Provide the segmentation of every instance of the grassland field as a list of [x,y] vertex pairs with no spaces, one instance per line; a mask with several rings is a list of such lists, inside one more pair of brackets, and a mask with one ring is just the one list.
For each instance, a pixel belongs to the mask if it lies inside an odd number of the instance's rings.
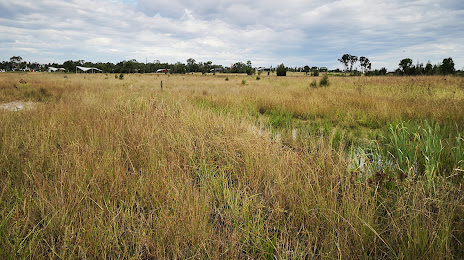
[[0,259],[85,259],[123,258],[128,259],[203,259],[207,258],[282,259],[320,258],[327,259],[427,259],[464,258],[464,78],[449,76],[385,77],[329,77],[329,86],[320,86],[321,78],[292,72],[285,77],[229,74],[203,75],[126,74],[122,79],[113,74],[8,73],[0,73],[0,105],[12,102],[28,102],[26,108],[19,111],[0,110]]

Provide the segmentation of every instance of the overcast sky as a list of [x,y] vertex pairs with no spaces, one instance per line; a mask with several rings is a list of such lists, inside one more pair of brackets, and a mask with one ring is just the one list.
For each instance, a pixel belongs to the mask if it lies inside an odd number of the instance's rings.
[[157,60],[173,63],[179,61],[185,63],[187,58],[193,58],[197,61],[210,61],[227,66],[234,62],[251,60],[254,66],[275,66],[282,63],[288,66],[326,66],[331,69],[344,67],[336,60],[346,53],[370,58],[373,68],[387,67],[390,71],[396,69],[400,60],[406,58],[425,63],[430,60],[434,65],[448,57],[453,57],[456,69],[464,69],[464,0],[425,0],[417,1],[399,0],[379,1],[346,0],[336,1],[289,0],[285,1],[269,0],[100,0],[0,0],[0,61],[18,55],[27,61],[44,63],[55,62],[61,63],[67,60],[82,60],[96,62],[116,62],[133,59],[141,62]]

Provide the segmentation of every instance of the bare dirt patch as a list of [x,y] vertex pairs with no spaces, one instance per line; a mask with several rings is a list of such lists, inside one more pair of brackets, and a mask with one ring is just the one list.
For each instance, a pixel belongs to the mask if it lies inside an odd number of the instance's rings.
[[16,111],[32,109],[33,108],[37,105],[36,104],[35,102],[26,101],[28,102],[22,101],[12,101],[14,102],[4,103],[0,104],[0,110]]

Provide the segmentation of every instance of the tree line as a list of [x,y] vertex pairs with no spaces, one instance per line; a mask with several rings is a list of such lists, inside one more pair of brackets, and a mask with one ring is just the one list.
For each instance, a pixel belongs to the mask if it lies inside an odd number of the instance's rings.
[[82,60],[70,60],[66,61],[62,64],[55,63],[43,64],[26,62],[19,56],[12,56],[9,61],[4,61],[0,63],[0,70],[9,71],[17,71],[21,70],[34,71],[47,71],[49,67],[56,67],[63,68],[69,72],[75,72],[77,66],[90,67],[97,68],[107,73],[153,73],[159,70],[165,70],[174,73],[182,74],[187,73],[199,73],[218,72],[241,73],[254,74],[254,69],[252,66],[251,61],[247,61],[247,63],[239,62],[231,65],[231,67],[225,67],[221,65],[213,64],[213,61],[199,62],[192,58],[187,59],[185,63],[179,62],[173,63],[161,62],[157,60],[145,63],[139,62],[135,59],[122,61],[115,64],[110,62],[105,63],[99,62],[95,63]]
[[[433,66],[429,60],[425,65],[422,63],[417,62],[414,66],[412,59],[408,58],[402,59],[398,65],[398,68],[392,74],[401,76],[406,75],[410,76],[413,75],[451,75],[456,73],[455,64],[451,57],[448,58],[446,58],[440,63],[434,65]],[[358,58],[357,56],[348,54],[344,54],[338,61],[342,63],[345,69],[345,73],[349,72],[350,75],[357,76],[363,74],[368,76],[381,75],[385,75],[389,72],[384,67],[379,70],[371,70],[372,65],[368,58],[362,56]],[[354,66],[359,60],[360,71],[358,71],[356,66]]]
[[442,62],[434,65],[433,66],[429,60],[425,65],[422,63],[417,62],[414,66],[412,59],[408,58],[402,59],[399,64],[399,68],[395,72],[395,74],[400,75],[451,75],[456,73],[455,65],[453,60],[450,56],[449,58],[445,58]]
[[[75,72],[77,66],[90,67],[97,68],[107,73],[153,73],[162,70],[177,74],[194,73],[200,72],[204,74],[210,72],[245,73],[249,75],[255,74],[256,70],[252,65],[251,61],[244,62],[237,62],[228,67],[221,65],[213,64],[212,61],[198,62],[192,58],[187,59],[185,63],[178,62],[174,63],[163,63],[158,60],[145,63],[141,63],[134,59],[126,61],[122,61],[115,64],[110,62],[105,63],[99,62],[95,63],[82,60],[75,61],[71,60],[66,61],[62,64],[55,63],[43,64],[27,62],[23,60],[21,56],[12,56],[9,61],[4,61],[0,63],[0,71],[16,71],[20,70],[29,71],[47,71],[49,67],[58,67],[63,68],[69,72]],[[380,69],[372,70],[372,64],[368,58],[364,56],[357,56],[349,54],[345,54],[338,60],[344,67],[344,72],[354,76],[364,75],[369,76],[392,74],[401,76],[406,75],[447,75],[456,73],[455,64],[451,57],[443,59],[441,63],[433,65],[429,61],[425,64],[417,62],[415,65],[410,58],[402,59],[395,71],[389,73],[385,67]],[[338,69],[329,71],[324,67],[310,67],[307,65],[303,67],[286,67],[282,64],[279,65],[280,71],[279,75],[285,75],[286,71],[311,73],[311,75],[318,76],[320,72],[341,72]],[[277,70],[271,66],[268,70],[274,72]],[[285,69],[285,73],[281,72]]]

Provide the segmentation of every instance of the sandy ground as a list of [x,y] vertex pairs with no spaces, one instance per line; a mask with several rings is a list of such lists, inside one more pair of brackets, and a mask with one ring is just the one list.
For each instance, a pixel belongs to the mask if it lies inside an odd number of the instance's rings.
[[16,101],[12,101],[14,102],[4,103],[0,104],[0,110],[17,111],[19,111],[25,109],[30,109],[34,107],[36,103],[32,102]]

